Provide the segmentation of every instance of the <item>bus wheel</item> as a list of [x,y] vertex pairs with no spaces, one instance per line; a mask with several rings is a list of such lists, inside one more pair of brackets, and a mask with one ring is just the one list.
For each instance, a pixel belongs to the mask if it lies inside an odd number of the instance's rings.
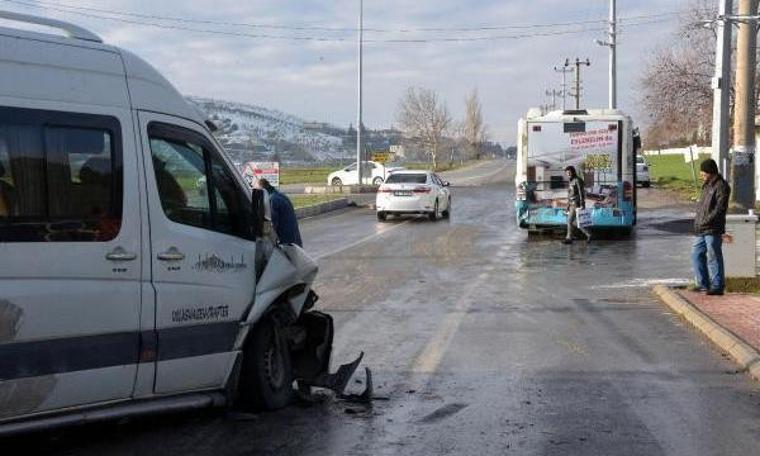
[[294,399],[293,382],[293,372],[287,342],[281,337],[272,319],[268,318],[255,326],[248,342],[244,353],[241,376],[239,404],[245,410],[276,410],[286,406]]

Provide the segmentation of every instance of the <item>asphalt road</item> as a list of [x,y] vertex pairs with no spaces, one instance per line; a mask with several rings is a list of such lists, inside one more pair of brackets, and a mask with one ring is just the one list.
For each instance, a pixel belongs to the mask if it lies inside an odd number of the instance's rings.
[[[94,455],[109,454],[164,455],[182,454],[363,455],[407,454],[418,455],[472,454],[485,455],[756,455],[760,441],[760,388],[708,343],[655,300],[647,286],[658,281],[682,281],[689,277],[686,208],[654,203],[644,190],[640,223],[632,238],[566,246],[551,238],[530,239],[513,225],[513,188],[493,173],[481,176],[489,185],[452,188],[454,209],[450,221],[430,222],[419,217],[378,224],[371,209],[356,209],[307,220],[301,225],[307,249],[320,259],[321,271],[316,288],[322,297],[318,305],[337,319],[334,364],[366,351],[365,364],[373,369],[377,400],[368,406],[323,396],[320,403],[297,405],[276,413],[236,416],[217,411],[151,418],[50,433],[12,442],[27,450]],[[358,392],[363,385],[353,382],[351,388]]]

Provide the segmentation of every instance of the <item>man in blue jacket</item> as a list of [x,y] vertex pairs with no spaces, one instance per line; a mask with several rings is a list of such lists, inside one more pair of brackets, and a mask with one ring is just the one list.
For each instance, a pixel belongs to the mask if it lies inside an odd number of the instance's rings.
[[269,183],[267,179],[262,178],[257,180],[257,186],[266,191],[269,197],[269,202],[271,217],[271,221],[277,235],[280,243],[285,244],[294,244],[303,247],[301,236],[295,211],[291,202],[287,196],[280,192]]

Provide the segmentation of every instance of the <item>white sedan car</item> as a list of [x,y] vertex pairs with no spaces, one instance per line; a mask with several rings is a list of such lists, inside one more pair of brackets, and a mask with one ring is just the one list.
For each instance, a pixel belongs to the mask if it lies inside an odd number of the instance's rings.
[[651,183],[651,180],[649,172],[649,166],[644,157],[639,154],[636,158],[636,182],[643,187],[650,187]]
[[[390,174],[402,168],[398,167],[387,167],[380,163],[372,161],[364,161],[362,171],[362,180],[365,185],[381,185]],[[354,163],[343,169],[335,171],[329,174],[327,178],[327,184],[332,186],[355,185],[358,183],[358,179],[356,167],[356,161]]]
[[443,180],[434,173],[427,171],[399,170],[390,175],[385,182],[378,190],[376,200],[376,211],[378,220],[385,221],[388,215],[425,214],[434,221],[440,218],[449,218],[451,210],[451,198],[448,182]]

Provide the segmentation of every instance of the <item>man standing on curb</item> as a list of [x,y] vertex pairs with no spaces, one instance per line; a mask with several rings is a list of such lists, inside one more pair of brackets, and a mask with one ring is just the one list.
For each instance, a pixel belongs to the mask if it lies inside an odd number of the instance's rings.
[[723,295],[725,287],[724,264],[722,252],[722,237],[725,232],[726,216],[731,188],[720,174],[716,162],[710,158],[700,164],[700,176],[703,182],[701,194],[697,207],[694,225],[696,237],[693,244],[692,261],[695,277],[694,288],[698,291],[705,291],[707,295]]

